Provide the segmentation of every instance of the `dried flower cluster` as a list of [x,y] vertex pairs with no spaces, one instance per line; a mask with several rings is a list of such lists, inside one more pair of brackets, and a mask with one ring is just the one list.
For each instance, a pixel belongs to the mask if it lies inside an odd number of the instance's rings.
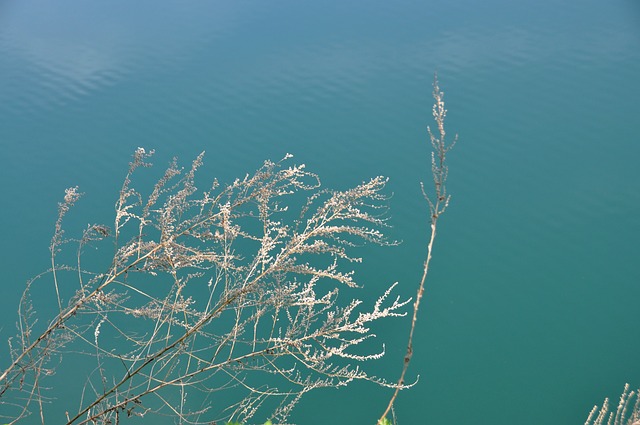
[[[184,171],[174,159],[147,197],[133,185],[134,177],[154,153],[137,148],[116,203],[114,225],[90,225],[77,239],[67,238],[62,228],[63,218],[80,196],[77,188],[68,189],[60,208],[51,245],[51,269],[28,283],[19,308],[18,336],[10,341],[11,360],[0,374],[0,418],[10,424],[31,415],[43,423],[114,424],[128,418],[156,413],[174,415],[179,423],[210,423],[230,419],[247,421],[259,412],[279,422],[285,420],[300,397],[316,387],[339,387],[358,379],[396,387],[366,373],[359,364],[382,357],[385,347],[370,353],[358,344],[373,337],[369,325],[378,319],[404,315],[403,308],[409,301],[392,296],[392,284],[368,310],[360,300],[339,298],[341,286],[358,287],[350,263],[361,261],[352,254],[352,246],[362,243],[389,244],[382,231],[385,226],[383,189],[387,180],[379,176],[347,191],[321,190],[319,177],[300,166],[286,166],[289,155],[278,163],[268,161],[254,173],[223,187],[215,180],[208,190],[198,190],[194,178],[203,161],[203,153]],[[70,404],[66,418],[47,418],[47,391],[42,378],[53,373],[57,363],[73,353],[94,359],[82,393]],[[31,299],[36,283],[55,287],[57,315],[46,322],[37,323]],[[111,263],[101,271],[91,272],[86,259],[88,247],[110,252]],[[74,253],[72,265],[61,260],[70,251]]]
[[[589,415],[585,425],[640,425],[640,398],[638,398],[640,390],[634,391],[630,391],[630,385],[626,383],[615,413],[610,410],[609,399],[605,398],[602,406],[598,411],[598,405],[594,406]],[[631,404],[635,396],[635,403]]]

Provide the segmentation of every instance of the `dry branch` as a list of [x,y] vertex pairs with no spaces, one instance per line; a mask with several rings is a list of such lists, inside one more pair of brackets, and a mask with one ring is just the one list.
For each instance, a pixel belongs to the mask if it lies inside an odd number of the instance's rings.
[[[95,360],[76,407],[70,404],[66,419],[67,424],[106,424],[155,413],[173,415],[180,424],[232,419],[245,421],[260,413],[283,422],[302,395],[315,388],[343,386],[354,380],[367,380],[392,387],[396,386],[366,373],[361,365],[384,355],[384,346],[370,353],[359,344],[374,337],[369,328],[372,321],[402,315],[407,302],[392,296],[392,284],[368,310],[360,300],[339,297],[342,286],[358,287],[351,264],[362,260],[352,254],[352,247],[359,243],[392,244],[382,233],[386,225],[384,188],[387,180],[379,176],[343,192],[320,189],[320,179],[302,166],[285,166],[289,156],[278,162],[266,161],[259,170],[222,188],[215,180],[207,191],[197,189],[195,178],[205,155],[198,156],[186,171],[173,160],[147,197],[134,186],[135,176],[153,154],[140,148],[135,153],[116,202],[113,226],[89,225],[78,239],[67,238],[63,230],[63,217],[80,196],[77,188],[69,189],[60,208],[51,245],[51,269],[28,284],[20,304],[18,336],[11,341],[12,359],[0,375],[0,403],[2,420],[13,424],[35,412],[45,424],[47,395],[42,379],[55,371],[56,360],[81,355]],[[31,294],[45,283],[51,277],[57,314],[45,323],[30,304]],[[88,271],[85,250],[90,246],[112,257],[106,269]],[[61,253],[75,252],[74,264],[63,264]],[[48,422],[61,423],[64,418],[49,418]]]
[[424,294],[425,284],[431,260],[436,233],[438,219],[445,212],[450,200],[450,196],[447,191],[446,186],[448,174],[448,168],[446,160],[446,155],[453,147],[457,141],[457,134],[451,142],[447,141],[444,123],[447,111],[444,102],[444,93],[440,90],[436,74],[434,77],[433,90],[434,105],[432,111],[438,130],[436,134],[432,133],[431,127],[427,127],[433,151],[431,156],[433,184],[433,195],[429,195],[425,189],[424,184],[421,185],[423,194],[429,206],[430,216],[430,227],[431,231],[427,249],[427,253],[422,275],[413,305],[413,312],[406,351],[401,372],[395,387],[395,390],[384,412],[378,421],[380,425],[392,410],[400,390],[406,388],[405,379],[407,370],[413,355],[413,340],[420,303]]

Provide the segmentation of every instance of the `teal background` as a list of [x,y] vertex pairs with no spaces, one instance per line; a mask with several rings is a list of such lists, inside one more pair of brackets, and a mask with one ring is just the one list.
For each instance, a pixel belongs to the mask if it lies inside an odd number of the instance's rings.
[[[208,151],[200,177],[204,188],[214,176],[225,182],[256,169],[265,158],[279,159],[289,152],[321,176],[326,187],[346,188],[378,174],[390,177],[392,238],[404,241],[399,247],[369,249],[358,275],[367,301],[398,280],[401,293],[411,296],[418,281],[428,238],[428,213],[418,182],[431,180],[426,125],[431,124],[431,82],[437,70],[449,112],[447,128],[461,137],[450,157],[451,206],[441,221],[425,300],[421,310],[410,374],[421,378],[413,389],[402,393],[396,404],[399,424],[582,424],[592,406],[608,395],[616,400],[625,382],[640,387],[638,312],[639,299],[640,127],[640,2],[629,0],[567,2],[559,1],[233,1],[0,1],[0,164],[2,238],[0,244],[0,338],[13,336],[16,306],[26,279],[48,267],[48,247],[63,189],[77,184],[86,195],[66,221],[69,229],[80,229],[90,222],[111,222],[114,202],[132,152],[139,146],[156,150],[157,174],[174,154],[186,163],[203,150]],[[337,417],[337,423],[374,424],[391,392],[367,383],[345,388],[312,393],[296,408],[292,422],[315,425]],[[408,321],[385,322],[377,331],[389,354],[371,370],[394,381],[401,366]],[[56,377],[52,415],[62,415],[64,402],[77,399],[77,393],[65,389],[64,363]],[[7,353],[2,349],[0,359],[6,365]]]

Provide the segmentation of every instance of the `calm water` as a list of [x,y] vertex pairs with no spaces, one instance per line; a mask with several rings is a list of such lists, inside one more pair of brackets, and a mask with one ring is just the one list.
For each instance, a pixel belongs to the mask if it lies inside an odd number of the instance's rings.
[[[417,183],[430,177],[425,128],[430,122],[432,73],[438,72],[449,110],[448,131],[460,133],[460,142],[451,155],[449,189],[454,199],[442,221],[416,342],[412,376],[420,375],[418,386],[402,394],[396,406],[400,424],[582,424],[592,406],[606,396],[617,397],[626,381],[640,387],[638,309],[640,297],[640,166],[640,78],[640,3],[634,0],[565,2],[555,1],[324,1],[159,2],[0,1],[0,144],[2,203],[0,334],[2,341],[14,333],[15,310],[25,279],[47,267],[49,241],[63,188],[78,184],[86,194],[68,225],[107,221],[130,155],[137,146],[155,148],[160,166],[175,154],[187,161],[206,149],[205,175],[228,181],[288,152],[322,176],[328,187],[345,188],[377,174],[391,177],[393,237],[404,241],[401,247],[371,251],[359,278],[373,294],[397,279],[408,296],[419,278],[427,239],[426,209]],[[308,395],[291,419],[299,424],[374,423],[390,393],[369,384]],[[378,333],[390,353],[374,370],[393,379],[401,361],[406,328],[392,322]],[[59,388],[55,394],[61,401],[78,396]]]

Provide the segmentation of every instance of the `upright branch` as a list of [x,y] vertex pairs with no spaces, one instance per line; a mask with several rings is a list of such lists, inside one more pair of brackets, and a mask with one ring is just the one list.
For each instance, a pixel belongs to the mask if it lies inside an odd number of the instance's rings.
[[396,384],[394,392],[384,412],[377,423],[383,424],[392,409],[400,390],[406,387],[405,378],[413,353],[413,339],[417,321],[417,317],[420,305],[424,292],[425,284],[430,265],[439,217],[445,212],[450,200],[450,196],[447,191],[446,186],[448,171],[446,160],[447,153],[454,147],[458,138],[457,134],[450,143],[446,139],[446,133],[444,125],[447,112],[444,101],[444,94],[440,89],[436,75],[434,75],[433,92],[434,103],[432,111],[438,132],[434,133],[429,126],[427,129],[432,147],[431,160],[431,166],[433,181],[433,191],[431,195],[425,188],[425,183],[421,183],[422,193],[429,206],[430,216],[430,226],[431,232],[429,242],[427,246],[427,253],[422,275],[413,305],[413,312],[406,351],[400,376]]
[[[134,186],[134,173],[151,165],[146,161],[153,152],[137,149],[116,202],[113,229],[101,224],[89,225],[78,239],[62,238],[62,217],[56,224],[52,245],[52,269],[28,283],[20,306],[19,334],[11,346],[12,359],[0,374],[0,419],[11,424],[37,411],[40,423],[45,423],[47,398],[39,380],[55,371],[54,356],[62,361],[80,355],[93,359],[84,388],[75,400],[55,400],[69,411],[66,418],[49,417],[46,423],[93,424],[119,423],[122,418],[153,414],[173,415],[180,424],[249,419],[260,413],[284,422],[299,399],[314,388],[343,386],[354,380],[366,380],[395,389],[396,385],[367,374],[361,365],[384,355],[384,345],[371,352],[360,343],[376,337],[370,330],[370,323],[383,318],[401,316],[408,301],[392,296],[393,284],[370,306],[357,299],[340,297],[341,287],[359,287],[352,264],[362,261],[352,254],[352,247],[361,243],[394,244],[385,238],[385,177],[376,177],[346,191],[320,190],[320,179],[303,166],[285,165],[289,155],[279,162],[266,161],[256,172],[223,187],[214,180],[207,190],[199,190],[194,179],[205,155],[199,155],[185,171],[173,160],[147,197]],[[29,296],[48,275],[54,277],[56,315],[36,326],[36,315]],[[75,263],[62,265],[56,253],[75,243]],[[93,272],[84,264],[95,264],[95,255],[105,250],[110,260],[104,268]],[[61,218],[78,198],[76,188],[69,190],[59,210]],[[87,250],[93,261],[85,261]]]
[[58,204],[58,217],[55,225],[55,229],[50,246],[52,274],[57,300],[59,310],[62,310],[62,306],[56,270],[56,255],[60,250],[64,242],[63,238],[64,232],[62,225],[63,219],[66,214],[73,206],[82,195],[78,192],[78,186],[75,187],[67,188],[65,192],[64,200]]

